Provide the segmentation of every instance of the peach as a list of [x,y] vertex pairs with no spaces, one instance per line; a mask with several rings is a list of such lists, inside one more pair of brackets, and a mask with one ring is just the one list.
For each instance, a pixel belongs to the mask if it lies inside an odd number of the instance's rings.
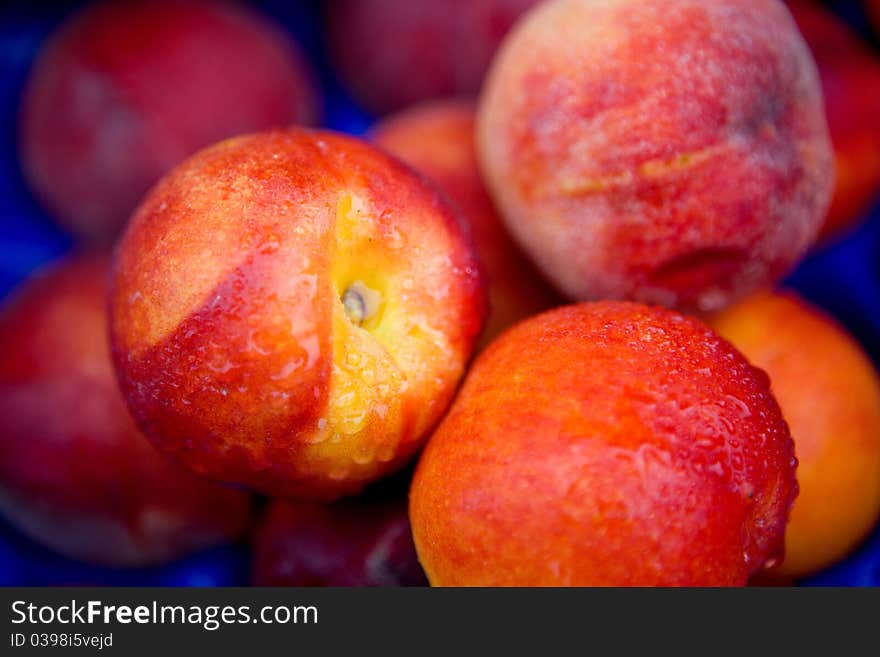
[[93,4],[80,11],[49,38],[36,59],[27,82],[20,111],[20,153],[24,176],[38,198],[63,226],[80,238],[107,242],[117,234],[146,191],[169,168],[202,147],[234,135],[316,119],[318,102],[314,77],[299,47],[274,23],[244,4],[187,0],[183,2],[139,2]]
[[130,567],[164,562],[198,549],[240,537],[250,520],[250,495],[199,478],[162,458],[133,424],[117,386],[106,339],[106,282],[109,258],[98,254],[69,259],[35,275],[7,300],[0,315],[0,511],[17,529],[67,557],[111,566]]
[[119,242],[112,275],[111,337],[121,385],[135,419],[159,448],[196,471],[221,480],[243,484],[275,497],[327,500],[354,493],[409,461],[446,409],[482,329],[486,310],[481,272],[469,240],[453,210],[431,186],[398,161],[359,140],[330,132],[291,129],[235,138],[201,151],[168,174],[144,200]]
[[789,1],[796,21],[816,60],[823,88],[826,109],[835,155],[837,177],[833,200],[822,230],[823,239],[838,234],[865,216],[880,192],[880,80],[880,58],[847,24],[811,0]]
[[375,129],[372,136],[375,143],[399,157],[438,184],[459,207],[470,229],[487,278],[490,312],[481,342],[483,347],[512,323],[559,304],[557,295],[543,280],[510,237],[494,209],[481,180],[474,150],[474,105],[466,101],[431,101],[383,120]]
[[778,0],[549,0],[526,15],[508,35],[490,70],[478,110],[477,150],[487,186],[511,232],[551,280],[572,299],[625,298],[702,311],[715,309],[789,272],[811,245],[826,214],[833,186],[833,157],[816,68],[805,43],[785,6]]
[[712,318],[712,327],[732,342],[750,361],[768,373],[774,393],[791,428],[799,463],[798,478],[800,489],[786,532],[786,556],[779,568],[766,574],[775,578],[798,579],[836,563],[856,548],[880,519],[880,379],[866,354],[851,336],[832,319],[791,293],[763,293],[752,296]]
[[409,0],[337,0],[329,5],[326,18],[328,44],[341,78],[354,96],[367,110],[381,114],[423,100],[453,96],[475,97],[495,50],[512,25],[536,0],[432,0],[428,3]]
[[252,581],[256,586],[338,586],[353,587],[376,586],[426,586],[427,581],[417,559],[407,514],[406,497],[390,500],[345,500],[331,504],[297,503],[278,501],[271,503],[255,536],[253,552]]
[[452,407],[421,454],[410,492],[410,515],[418,556],[433,586],[744,585],[749,575],[779,559],[788,512],[797,490],[792,440],[765,375],[702,323],[668,310],[626,302],[605,301],[562,307],[521,322],[503,334],[478,357]]

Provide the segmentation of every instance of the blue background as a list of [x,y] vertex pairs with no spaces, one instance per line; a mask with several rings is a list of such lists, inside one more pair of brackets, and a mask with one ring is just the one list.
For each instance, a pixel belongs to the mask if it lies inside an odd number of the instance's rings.
[[[0,9],[0,300],[36,268],[64,254],[72,245],[71,239],[56,226],[30,195],[22,180],[17,157],[16,120],[19,98],[29,66],[42,41],[79,3],[55,3],[40,6],[4,4]],[[163,567],[134,570],[116,570],[73,562],[56,555],[27,539],[0,519],[0,585],[126,585],[223,586],[248,584],[248,551],[243,543],[204,551]],[[859,228],[808,257],[786,283],[839,319],[863,344],[876,363],[880,363],[880,268],[877,255],[880,248],[880,203]],[[318,1],[268,0],[253,3],[278,19],[307,50],[321,77],[324,97],[324,124],[331,129],[362,135],[373,119],[355,106],[335,81],[322,44]],[[880,526],[861,548],[844,562],[806,581],[802,584],[880,586]],[[858,1],[834,3],[834,9],[868,38],[872,38]]]

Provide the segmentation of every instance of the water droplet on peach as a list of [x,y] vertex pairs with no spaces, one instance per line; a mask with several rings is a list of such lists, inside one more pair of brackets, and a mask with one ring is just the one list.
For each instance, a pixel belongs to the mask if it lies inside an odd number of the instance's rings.
[[392,250],[402,250],[406,245],[406,239],[397,227],[392,226],[387,235],[387,245]]
[[368,447],[363,447],[357,450],[356,450],[352,458],[355,464],[362,465],[366,465],[374,461],[374,454]]
[[346,466],[342,466],[332,469],[329,473],[329,477],[336,481],[340,481],[346,479],[350,473],[350,469]]
[[394,457],[396,451],[394,445],[384,445],[379,448],[376,453],[376,459],[381,462],[387,462],[391,461]]

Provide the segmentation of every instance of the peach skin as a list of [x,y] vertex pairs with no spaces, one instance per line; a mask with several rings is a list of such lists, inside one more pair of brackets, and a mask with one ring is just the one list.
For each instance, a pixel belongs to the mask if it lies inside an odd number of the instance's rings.
[[174,165],[202,147],[234,135],[317,120],[319,101],[315,78],[300,48],[273,22],[245,4],[191,0],[177,1],[94,2],[78,12],[51,35],[35,59],[23,96],[20,113],[20,153],[24,176],[39,200],[60,224],[79,238],[108,243],[116,237],[149,187]]
[[119,378],[134,418],[158,447],[199,473],[251,487],[274,497],[327,500],[353,493],[409,462],[447,408],[482,329],[487,309],[480,268],[468,237],[455,212],[432,186],[398,161],[359,140],[329,132],[287,129],[232,139],[199,152],[165,177],[140,206],[118,245],[112,275],[110,331]]
[[523,321],[504,333],[477,357],[452,407],[420,456],[410,493],[410,515],[418,556],[433,586],[690,586],[745,585],[749,576],[780,559],[785,525],[797,490],[793,442],[765,375],[705,325],[672,311],[626,302],[607,301],[562,307]]
[[163,563],[188,553],[240,537],[250,522],[251,496],[198,477],[164,459],[141,434],[129,416],[115,379],[106,336],[106,286],[109,258],[103,255],[80,255],[55,264],[33,276],[7,299],[0,314],[0,512],[16,527],[35,540],[68,557],[114,567],[137,567]]
[[544,281],[508,234],[506,228],[496,213],[481,181],[474,150],[474,105],[468,101],[446,100],[425,103],[387,118],[374,128],[372,139],[379,146],[399,157],[435,182],[460,209],[469,227],[485,272],[488,286],[490,312],[480,345],[485,346],[503,330],[515,322],[561,303],[555,291]]
[[833,188],[833,155],[815,63],[787,8],[778,0],[548,0],[525,15],[505,39],[490,69],[477,112],[477,152],[487,187],[510,231],[543,272],[570,299],[624,298],[699,311],[712,311],[789,273],[813,243],[827,212]]
[[786,556],[779,568],[765,573],[763,579],[799,579],[836,563],[858,546],[880,519],[880,380],[870,360],[853,338],[835,321],[791,292],[756,294],[710,319],[715,329],[734,344],[750,361],[768,373],[773,391],[790,426],[799,463],[798,478],[800,489],[786,532]]

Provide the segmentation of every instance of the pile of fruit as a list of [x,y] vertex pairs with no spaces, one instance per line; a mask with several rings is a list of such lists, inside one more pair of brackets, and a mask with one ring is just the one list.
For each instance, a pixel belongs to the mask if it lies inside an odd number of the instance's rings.
[[356,102],[379,119],[364,136],[319,127],[327,107],[306,49],[268,15],[248,5],[192,1],[90,4],[71,15],[40,48],[21,96],[18,127],[20,166],[33,197],[79,242],[74,252],[34,274],[5,299],[0,316],[0,513],[21,532],[72,560],[138,569],[236,540],[250,545],[252,584],[367,586],[732,586],[794,583],[843,560],[862,544],[880,520],[880,377],[858,341],[830,316],[779,285],[811,252],[853,230],[880,193],[880,56],[841,19],[809,0],[336,0],[322,3],[323,37],[337,76]]

